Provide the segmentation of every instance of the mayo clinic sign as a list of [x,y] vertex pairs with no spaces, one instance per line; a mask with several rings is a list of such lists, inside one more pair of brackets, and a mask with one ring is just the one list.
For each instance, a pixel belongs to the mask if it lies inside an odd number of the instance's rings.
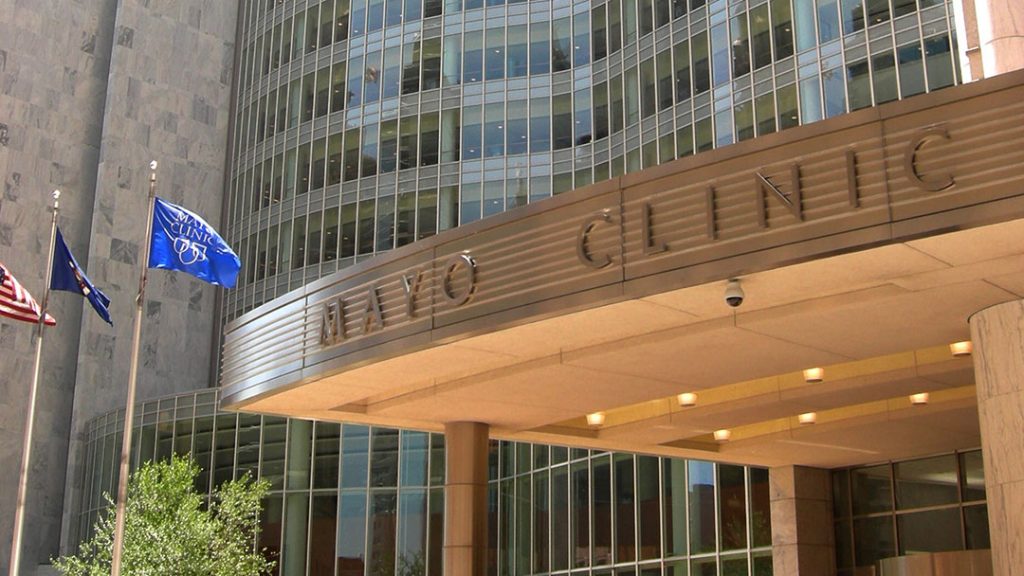
[[[407,322],[429,312],[418,308],[417,297],[424,288],[423,276],[428,272],[423,267],[413,267],[392,281],[401,289],[403,306],[386,320],[379,293],[383,286],[371,282],[353,307],[344,294],[327,300],[321,304],[319,343],[323,346],[331,346],[384,329],[391,323]],[[756,170],[748,175],[752,212],[748,215],[762,230],[769,227],[767,203],[774,203],[788,212],[793,223],[805,221],[801,181],[802,163],[792,162],[781,179]],[[923,192],[938,192],[955,187],[955,176],[949,173],[924,175],[917,159],[925,146],[955,146],[944,123],[919,129],[905,139],[902,152],[902,179]],[[486,261],[478,262],[471,249],[449,256],[440,269],[436,290],[441,298],[433,300],[435,306],[454,308],[469,304],[479,288],[476,271],[478,266],[487,266]],[[614,206],[583,217],[577,225],[573,246],[550,246],[551,250],[574,250],[578,265],[584,270],[605,268],[616,263],[616,257],[609,251],[596,251],[590,248],[590,238],[599,228],[617,226]],[[660,240],[653,226],[653,216],[659,209],[659,203],[650,197],[640,202],[629,222],[639,225],[640,252],[646,257],[673,250],[671,244]],[[855,148],[842,152],[844,172],[840,185],[846,188],[847,210],[854,211],[860,207],[860,194],[858,186],[858,154]],[[702,196],[704,224],[708,241],[715,242],[719,227],[715,188],[712,182],[705,182]],[[355,307],[357,330],[351,331],[347,328],[346,316]],[[581,270],[566,269],[564,274],[576,274]]]
[[230,322],[226,331],[222,380],[228,405],[328,373],[532,321],[832,255],[1024,216],[1024,74],[948,89],[742,142],[595,184],[457,228],[351,266],[276,299]]

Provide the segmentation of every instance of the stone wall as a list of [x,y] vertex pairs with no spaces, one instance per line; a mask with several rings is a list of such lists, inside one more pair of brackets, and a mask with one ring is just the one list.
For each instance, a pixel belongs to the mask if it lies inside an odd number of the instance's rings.
[[[220,224],[234,59],[237,6],[234,2],[191,0],[122,0],[117,10],[100,150],[89,256],[90,273],[95,281],[109,287],[116,327],[112,332],[99,318],[89,315],[83,318],[72,429],[80,435],[84,424],[97,415],[124,405],[131,356],[132,324],[145,231],[150,160],[158,160],[157,196],[193,210],[215,226]],[[209,386],[214,347],[216,289],[186,274],[152,270],[148,276],[136,399],[143,400]],[[82,480],[80,442],[73,441],[66,489],[64,542],[67,547],[77,539],[77,509]]]
[[[111,297],[112,329],[72,294],[55,293],[50,306],[60,325],[47,331],[35,434],[22,572],[66,550],[77,538],[78,489],[82,483],[78,439],[85,421],[124,404],[130,358],[132,320],[144,231],[149,160],[160,161],[158,195],[199,213],[216,226],[220,224],[234,56],[237,3],[195,0],[0,0],[0,238],[0,258],[32,293],[42,299],[50,216],[47,210],[52,189],[61,188],[61,228],[68,243],[95,283]],[[214,347],[216,289],[181,273],[150,272],[137,398],[146,399],[209,386]],[[33,326],[2,319],[0,329],[0,461],[6,464],[0,472],[0,572],[8,571],[17,477],[32,368]]]
[[[56,0],[0,0],[0,175],[4,185],[0,201],[0,258],[39,301],[43,298],[50,225],[50,191],[61,188],[61,229],[72,251],[84,262],[88,253],[97,164],[113,32],[114,0],[71,2]],[[58,553],[71,416],[83,298],[59,292],[51,298],[50,312],[58,319],[58,327],[48,330],[44,342],[44,367],[40,384],[24,539],[23,570]],[[5,463],[0,472],[0,571],[8,571],[14,511],[23,436],[33,364],[33,326],[4,319],[0,323],[0,462]]]

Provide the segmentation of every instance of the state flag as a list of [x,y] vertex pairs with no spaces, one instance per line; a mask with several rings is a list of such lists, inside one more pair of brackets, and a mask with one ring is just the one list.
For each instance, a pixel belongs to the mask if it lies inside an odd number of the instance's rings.
[[82,270],[65,242],[58,227],[56,234],[56,239],[52,272],[51,289],[71,292],[81,295],[87,299],[100,317],[109,324],[113,325],[109,312],[110,299],[103,292],[96,288]]

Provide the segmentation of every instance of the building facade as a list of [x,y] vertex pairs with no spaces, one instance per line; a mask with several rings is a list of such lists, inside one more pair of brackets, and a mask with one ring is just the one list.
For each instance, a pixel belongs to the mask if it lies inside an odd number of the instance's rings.
[[[664,277],[595,268],[640,287],[640,299],[593,276],[546,302],[531,300],[530,289],[560,283],[552,270],[593,265],[616,243],[603,216],[580,227],[580,214],[605,213],[604,193],[638,185],[652,203],[618,205],[625,221],[638,218],[610,265],[657,254],[669,222],[734,240],[729,225],[740,223],[741,236],[758,223],[728,195],[757,175],[762,227],[778,227],[781,238],[811,239],[785,230],[802,206],[813,224],[817,195],[840,181],[849,184],[838,164],[815,164],[814,135],[829,134],[853,147],[853,186],[867,212],[896,214],[888,225],[899,229],[901,209],[875,201],[900,190],[887,175],[900,165],[908,134],[899,116],[951,104],[949,133],[975,156],[931,156],[941,148],[941,133],[931,133],[911,151],[910,178],[929,186],[947,174],[980,198],[968,217],[941,230],[978,228],[985,242],[1016,238],[1015,179],[985,161],[1014,166],[1013,153],[985,146],[983,133],[1008,130],[1001,138],[1013,143],[1012,80],[991,78],[1021,67],[1012,4],[932,0],[497,2],[491,0],[0,1],[0,258],[37,297],[43,292],[49,191],[62,189],[61,231],[95,283],[112,298],[113,329],[69,295],[49,302],[59,328],[47,332],[24,554],[27,574],[75,546],[89,526],[108,467],[98,459],[96,418],[122,406],[130,356],[130,316],[137,289],[148,162],[158,160],[157,195],[190,208],[223,230],[244,261],[239,288],[222,294],[188,276],[151,273],[145,303],[139,399],[169,396],[224,385],[229,408],[296,416],[268,428],[410,429],[388,436],[438,439],[449,422],[486,423],[465,442],[446,441],[446,454],[533,452],[531,469],[474,466],[443,479],[484,497],[466,509],[479,529],[466,552],[484,559],[489,573],[553,573],[561,570],[561,543],[525,537],[517,512],[527,477],[536,519],[538,484],[546,481],[550,508],[560,493],[561,472],[585,467],[590,481],[590,518],[596,518],[595,470],[630,466],[640,494],[641,468],[661,470],[661,506],[667,506],[665,470],[691,457],[718,495],[738,493],[737,469],[752,496],[758,469],[736,465],[771,466],[774,574],[844,572],[893,552],[915,551],[900,522],[925,511],[896,499],[886,511],[830,506],[836,489],[807,489],[827,485],[828,471],[954,452],[959,471],[972,465],[963,459],[980,445],[973,373],[939,360],[934,347],[966,331],[922,321],[915,331],[891,330],[898,345],[871,339],[845,318],[832,318],[859,347],[836,351],[823,331],[776,338],[804,347],[798,361],[756,338],[739,341],[706,330],[726,322],[708,303],[678,305],[686,296],[664,290],[711,290],[720,302],[718,281],[742,275],[748,288],[833,266],[829,257],[916,236],[911,248],[934,260],[908,259],[906,254],[867,252],[837,265],[912,290],[984,275],[988,287],[971,284],[955,314],[1024,295],[1006,278],[1012,269],[992,268],[979,255],[931,249],[938,228],[909,226],[906,235],[872,236],[864,213],[835,233],[862,239],[807,253],[743,251],[735,265],[710,265]],[[946,425],[932,444],[913,434],[899,454],[833,440],[791,438],[812,452],[839,445],[839,455],[797,459],[750,444],[764,430],[779,432],[794,406],[759,412],[772,420],[726,414],[749,409],[759,394],[796,394],[803,409],[849,411],[854,392],[771,391],[767,381],[811,363],[839,369],[849,387],[867,390],[873,378],[889,381],[899,393],[920,388],[922,381],[899,380],[910,365],[933,388],[933,405],[961,407],[933,414],[915,428]],[[661,511],[661,553],[645,549],[643,507],[637,504],[635,547],[599,546],[597,525],[585,547],[569,554],[567,570],[764,570],[765,542],[754,537],[753,496],[747,498],[747,543],[723,548],[725,525],[714,524],[715,550],[670,547]],[[17,463],[31,377],[32,327],[0,321],[0,458]],[[310,321],[286,338],[250,348],[263,356],[240,371],[237,353],[244,328],[277,318],[293,329],[297,297],[338,283],[360,286],[361,299],[304,302]],[[942,514],[961,513],[963,548],[983,542],[976,528],[983,502],[1014,510],[1013,467],[988,470],[988,500],[969,490],[962,476],[959,499],[934,501]],[[573,249],[569,260],[536,263],[525,283],[470,258],[450,263],[444,250],[475,251],[472,237],[487,238],[505,263],[522,259],[534,244]],[[623,344],[647,346],[652,329],[682,334],[681,318],[699,321],[698,334],[708,334],[710,349],[698,341],[674,342],[723,379],[711,383],[696,366],[661,371],[658,354]],[[272,382],[283,382],[308,359],[301,342],[330,364],[306,369],[324,410],[310,410],[292,398],[271,399]],[[490,311],[429,316],[433,337],[399,324],[408,340],[391,340],[395,320],[430,303],[494,303]],[[831,273],[810,297],[846,304],[837,285],[862,289],[866,298],[886,289],[861,277]],[[578,366],[532,381],[535,366],[557,366],[552,360],[602,356],[628,373],[601,375]],[[17,479],[13,465],[0,477],[0,542],[9,540]],[[494,388],[434,405],[404,404],[430,393],[421,376],[453,393],[477,382]],[[900,137],[892,158],[861,148],[858,128]],[[664,176],[683,172],[697,187],[671,199],[667,209],[653,202],[666,189]],[[866,547],[857,526],[893,520],[893,539]],[[525,314],[487,316],[506,305],[489,299],[490,281],[519,301]],[[701,404],[685,419],[666,397],[694,389]],[[418,247],[437,252],[422,274],[401,267]],[[731,320],[773,321],[756,297]],[[241,414],[235,417],[238,448],[245,433],[273,417]],[[442,483],[411,484],[432,515]],[[581,423],[583,413],[605,412],[619,436]],[[815,518],[816,542],[799,537],[788,518]],[[734,429],[731,446],[711,442],[711,432],[725,426]],[[713,350],[744,351],[745,361],[718,362]],[[306,498],[316,504],[318,489],[344,500],[345,488],[311,487]],[[637,387],[636,373],[646,366],[659,387]],[[709,198],[712,226],[705,225],[694,198]],[[1004,405],[1009,384],[985,384]],[[500,520],[487,519],[489,485]],[[280,492],[280,517],[287,524],[287,486]],[[354,347],[345,338],[383,329]],[[232,475],[249,450],[232,451]],[[461,342],[470,346],[435,349],[433,342]],[[9,547],[0,546],[0,569],[7,569]],[[621,296],[585,296],[600,286]],[[993,538],[1016,532],[993,523]],[[556,446],[576,446],[564,462]],[[767,291],[773,305],[795,304]],[[153,455],[165,454],[158,429]],[[664,241],[665,253],[689,237]],[[393,484],[399,509],[405,484]]]
[[959,82],[953,3],[936,1],[726,2],[655,0],[596,2],[429,1],[424,3],[339,1],[331,2],[244,2],[231,193],[231,241],[239,247],[247,272],[239,290],[227,294],[227,319],[362,259],[476,220],[577,188],[720,147],[879,104],[948,87]]

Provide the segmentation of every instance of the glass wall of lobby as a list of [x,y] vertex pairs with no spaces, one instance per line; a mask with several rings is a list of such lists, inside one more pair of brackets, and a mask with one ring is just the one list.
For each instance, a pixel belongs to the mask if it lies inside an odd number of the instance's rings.
[[246,264],[241,289],[228,295],[229,317],[363,258],[493,214],[579,187],[696,153],[888,101],[956,84],[952,4],[941,2],[798,0],[745,1],[727,8],[725,2],[642,0],[599,2],[368,2],[332,0],[287,3],[245,2],[241,85],[236,119],[230,236]]
[[[221,412],[217,410],[215,390],[145,402],[139,405],[133,464],[175,454],[192,454],[202,467],[196,488],[207,493],[224,481],[249,473],[269,480],[272,487],[264,508],[258,545],[278,560],[279,575],[442,574],[446,453],[443,434]],[[488,575],[577,574],[760,576],[772,574],[772,512],[779,494],[771,494],[770,470],[709,462],[491,440],[488,455]],[[980,450],[832,471],[830,497],[838,575],[850,575],[894,555],[989,547],[987,502]],[[123,414],[115,411],[88,424],[84,505],[78,516],[79,539],[86,538],[106,503],[101,494],[114,491]]]
[[[278,560],[279,575],[399,575],[441,574],[444,522],[445,446],[443,434],[220,412],[216,410],[216,392],[209,391],[140,404],[133,463],[169,457],[172,453],[193,454],[202,467],[196,488],[207,493],[222,482],[249,473],[270,480],[271,492],[264,504],[259,545]],[[489,528],[488,573],[493,575],[568,574],[768,575],[772,573],[768,470],[704,462],[491,440],[489,454],[488,518]],[[122,415],[119,411],[94,420],[88,427],[85,501],[78,517],[80,540],[87,536],[106,503],[101,494],[114,490]]]

